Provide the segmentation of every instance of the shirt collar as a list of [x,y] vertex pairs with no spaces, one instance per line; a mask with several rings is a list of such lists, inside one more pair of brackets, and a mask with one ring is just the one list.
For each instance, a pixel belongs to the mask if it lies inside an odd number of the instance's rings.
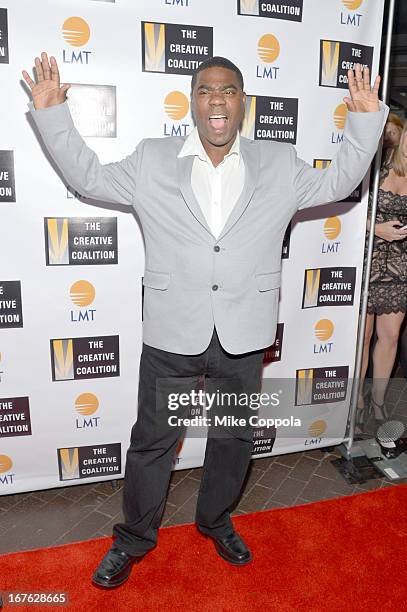
[[[188,136],[185,141],[183,146],[180,151],[177,157],[179,158],[189,156],[197,156],[203,161],[210,163],[212,163],[207,154],[202,144],[198,131],[196,126]],[[229,152],[224,159],[234,154],[240,155],[240,135],[238,131],[235,140]]]

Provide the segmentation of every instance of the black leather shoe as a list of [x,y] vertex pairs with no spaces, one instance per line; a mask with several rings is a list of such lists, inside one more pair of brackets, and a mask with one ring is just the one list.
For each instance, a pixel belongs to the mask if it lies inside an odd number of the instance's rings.
[[207,534],[203,534],[212,539],[216,550],[223,559],[234,565],[245,565],[252,561],[252,555],[248,547],[238,533],[232,531],[232,533],[224,537],[211,536]]
[[124,583],[130,575],[133,564],[141,560],[143,556],[131,556],[113,545],[104,557],[93,575],[92,580],[94,584],[107,588],[111,588],[116,587]]

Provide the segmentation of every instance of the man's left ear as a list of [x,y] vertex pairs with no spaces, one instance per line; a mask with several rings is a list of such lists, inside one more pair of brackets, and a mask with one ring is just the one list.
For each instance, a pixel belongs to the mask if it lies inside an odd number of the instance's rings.
[[246,94],[247,93],[243,92],[242,99],[243,112],[245,112],[246,106]]

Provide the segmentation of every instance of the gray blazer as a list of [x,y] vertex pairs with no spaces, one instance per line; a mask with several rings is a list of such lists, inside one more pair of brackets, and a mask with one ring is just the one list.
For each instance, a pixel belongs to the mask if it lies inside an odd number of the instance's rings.
[[349,113],[342,144],[330,166],[326,170],[315,169],[297,157],[295,148],[289,144],[241,139],[241,152],[245,165],[245,183],[243,191],[218,239],[212,235],[191,187],[192,156],[177,158],[186,138],[177,137],[142,140],[132,154],[119,162],[102,165],[74,127],[67,103],[36,111],[31,106],[31,112],[45,145],[70,186],[82,195],[96,200],[121,203],[134,208],[139,216],[145,238],[146,260],[144,276],[144,307],[143,342],[153,347],[181,354],[196,354],[204,351],[210,341],[215,324],[222,347],[231,354],[239,354],[267,347],[274,342],[278,312],[282,242],[287,225],[297,210],[343,199],[353,191],[365,175],[375,151],[389,110],[383,103],[378,113]]

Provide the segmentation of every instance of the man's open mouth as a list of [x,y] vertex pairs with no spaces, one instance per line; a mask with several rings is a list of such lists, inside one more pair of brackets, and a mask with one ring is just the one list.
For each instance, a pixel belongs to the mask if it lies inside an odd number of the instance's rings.
[[220,115],[214,114],[209,117],[209,121],[212,127],[216,129],[223,129],[226,125],[228,119],[226,115]]

